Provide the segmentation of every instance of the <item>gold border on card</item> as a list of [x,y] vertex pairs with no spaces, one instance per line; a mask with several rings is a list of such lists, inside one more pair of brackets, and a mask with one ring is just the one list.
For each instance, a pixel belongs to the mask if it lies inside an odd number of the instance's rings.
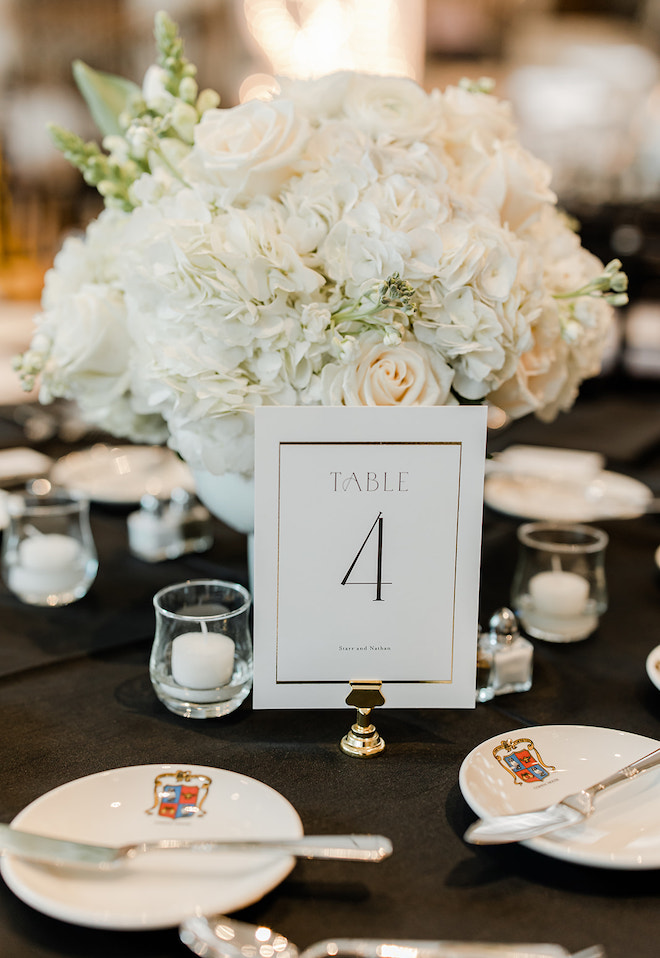
[[283,680],[278,678],[279,644],[280,574],[281,490],[281,458],[283,446],[331,446],[452,446],[459,446],[459,467],[458,472],[456,522],[454,557],[454,582],[452,607],[451,649],[450,664],[450,679],[387,680],[387,686],[430,685],[450,685],[453,681],[457,565],[458,545],[458,534],[460,514],[460,495],[462,471],[463,440],[423,441],[399,441],[379,440],[365,441],[355,440],[343,441],[295,440],[278,442],[278,480],[277,499],[278,503],[277,526],[276,621],[275,650],[275,685],[337,685],[346,686],[349,680]]

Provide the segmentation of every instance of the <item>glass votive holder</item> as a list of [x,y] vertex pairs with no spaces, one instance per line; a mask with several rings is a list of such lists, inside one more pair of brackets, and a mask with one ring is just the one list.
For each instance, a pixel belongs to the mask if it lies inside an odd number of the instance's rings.
[[87,499],[52,490],[46,494],[14,493],[7,500],[8,526],[3,535],[2,554],[2,573],[6,586],[26,604],[51,607],[67,605],[86,595],[97,574],[98,561],[89,521],[89,503]]
[[249,618],[251,599],[250,593],[241,585],[214,579],[193,580],[163,588],[154,596],[155,636],[150,659],[150,680],[160,701],[171,711],[184,717],[202,719],[227,715],[239,707],[251,690],[253,673],[252,640]]
[[587,638],[597,627],[599,618],[607,609],[607,597],[604,556],[609,537],[603,530],[587,525],[544,522],[529,522],[518,528],[519,554],[512,585],[512,605],[525,631],[533,637],[553,642],[573,642]]

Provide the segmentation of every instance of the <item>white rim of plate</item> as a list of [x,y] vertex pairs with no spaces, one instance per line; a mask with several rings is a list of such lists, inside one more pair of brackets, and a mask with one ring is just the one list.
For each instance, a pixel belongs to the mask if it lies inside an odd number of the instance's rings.
[[[577,509],[564,516],[561,509],[555,511],[544,508],[548,489],[556,484],[550,479],[513,473],[509,474],[495,471],[486,475],[484,486],[484,500],[486,505],[502,514],[525,519],[543,521],[554,521],[589,522],[602,521],[613,517],[612,513],[597,509],[597,502],[584,501],[584,509]],[[626,486],[630,492],[630,519],[644,514],[645,507],[644,503],[652,498],[652,493],[649,487],[639,480],[621,473],[604,470],[597,477],[603,481]],[[539,496],[535,506],[529,506],[516,491],[516,487],[523,480],[531,490],[535,483],[543,490],[543,496]],[[576,484],[574,499],[570,497],[573,504],[580,505],[579,488]],[[510,502],[508,496],[502,496],[501,489],[507,490],[507,484],[510,491],[514,494]],[[562,483],[556,483],[557,490],[562,491]]]
[[[130,504],[138,502],[144,494],[150,491],[148,477],[152,468],[156,468],[160,485],[158,495],[166,494],[179,485],[192,492],[194,488],[194,482],[188,466],[166,447],[142,445],[113,445],[101,443],[98,450],[95,446],[86,449],[74,451],[63,456],[54,463],[49,477],[56,484],[83,494],[92,501],[113,504]],[[133,460],[152,459],[142,476],[140,466],[127,480],[123,489],[121,475],[107,481],[105,468],[111,459],[116,459],[123,456]],[[96,478],[89,478],[96,464],[99,473]],[[179,476],[170,477],[170,473],[180,472]],[[144,487],[136,488],[143,481]],[[112,456],[111,451],[115,451],[118,455]]]
[[[490,813],[490,809],[471,795],[467,780],[467,771],[472,759],[485,748],[499,741],[528,732],[535,734],[542,730],[549,732],[574,730],[593,732],[597,735],[608,734],[639,740],[641,749],[640,756],[660,746],[660,741],[646,736],[601,726],[552,724],[548,725],[526,726],[503,732],[486,740],[471,750],[461,764],[459,772],[459,786],[464,799],[478,817],[487,817]],[[576,864],[585,865],[613,870],[653,870],[660,867],[660,857],[648,862],[617,861],[610,856],[589,855],[587,846],[577,846],[577,852],[571,846],[542,836],[520,842],[519,844],[550,857]],[[542,801],[535,807],[542,807]]]
[[[85,927],[129,931],[152,930],[176,926],[191,913],[191,909],[177,909],[170,904],[166,913],[151,919],[141,911],[142,918],[137,917],[139,906],[129,914],[111,914],[106,907],[105,911],[71,905],[53,897],[32,886],[48,884],[48,879],[58,881],[57,867],[25,862],[13,855],[0,856],[0,872],[8,887],[24,902],[44,914]],[[303,835],[302,823],[294,806],[278,791],[257,779],[234,771],[189,763],[155,763],[142,765],[126,766],[99,771],[62,784],[44,793],[26,806],[12,820],[12,825],[19,825],[51,800],[66,791],[103,777],[143,771],[152,773],[184,768],[195,775],[209,773],[222,776],[234,783],[249,783],[250,788],[256,787],[262,796],[274,800],[291,819],[291,833],[288,837],[295,838]],[[217,898],[218,908],[211,904],[211,909],[220,912],[231,912],[248,906],[259,900],[284,880],[294,867],[296,858],[278,853],[255,853],[254,883],[249,893],[245,890],[232,900]],[[91,873],[98,879],[109,877],[111,882],[116,881],[119,873],[114,870],[105,873],[96,870]],[[36,870],[32,874],[37,880],[30,882],[30,867]],[[263,854],[269,857],[265,865]]]

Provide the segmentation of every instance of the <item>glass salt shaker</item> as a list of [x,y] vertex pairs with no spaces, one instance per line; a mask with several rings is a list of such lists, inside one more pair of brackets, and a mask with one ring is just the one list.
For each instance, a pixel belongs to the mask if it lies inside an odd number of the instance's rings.
[[149,562],[159,562],[171,557],[173,547],[177,537],[167,514],[167,506],[164,501],[151,494],[145,494],[140,501],[140,509],[129,514],[127,518],[127,524],[129,547],[131,553],[139,558]]
[[497,695],[530,690],[532,683],[533,655],[533,644],[520,634],[515,614],[509,609],[505,607],[492,614],[487,632],[480,631],[477,650],[477,701],[485,703]]
[[201,503],[196,496],[185,489],[177,487],[172,490],[169,507],[169,514],[172,524],[176,527],[179,540],[180,553],[202,552],[211,548],[213,544],[213,533],[210,513]]

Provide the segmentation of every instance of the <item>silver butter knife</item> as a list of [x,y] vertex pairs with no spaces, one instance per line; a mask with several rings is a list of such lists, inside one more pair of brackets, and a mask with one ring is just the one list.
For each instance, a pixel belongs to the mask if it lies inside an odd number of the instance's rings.
[[464,836],[465,841],[475,844],[499,844],[528,840],[583,821],[593,813],[595,796],[616,784],[632,779],[643,772],[660,765],[660,748],[620,769],[596,784],[567,796],[559,802],[540,810],[523,813],[492,817],[478,820],[467,829]]
[[183,850],[202,853],[258,851],[277,851],[301,858],[372,862],[378,862],[392,854],[392,845],[389,839],[379,835],[305,836],[295,839],[165,839],[158,841],[129,844],[122,846],[106,846],[52,838],[22,831],[5,824],[0,824],[0,851],[38,862],[46,863],[82,865],[108,869],[124,861],[129,861],[141,854],[154,851]]

